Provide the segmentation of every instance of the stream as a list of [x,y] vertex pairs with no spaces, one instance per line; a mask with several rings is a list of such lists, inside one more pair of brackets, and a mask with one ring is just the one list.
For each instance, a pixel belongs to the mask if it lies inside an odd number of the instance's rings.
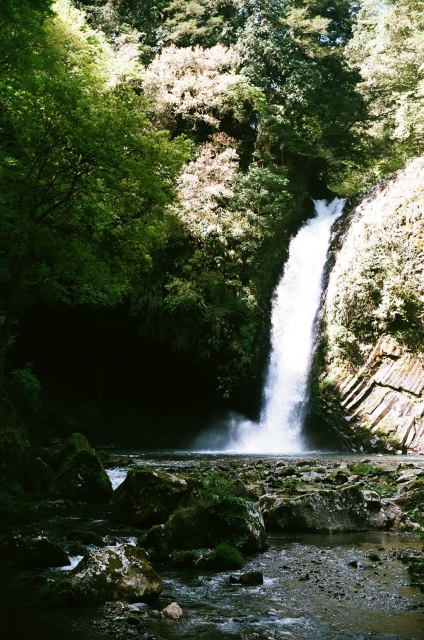
[[[84,609],[47,607],[39,600],[39,592],[50,580],[70,568],[39,570],[9,570],[0,576],[0,613],[4,640],[81,640],[147,638],[153,640],[205,639],[210,640],[271,640],[279,638],[345,640],[424,640],[424,597],[417,587],[411,586],[406,566],[397,557],[401,551],[421,549],[424,543],[412,534],[389,532],[336,533],[338,534],[285,534],[269,536],[269,550],[248,558],[244,571],[259,570],[264,574],[264,585],[251,587],[229,584],[230,571],[214,572],[201,569],[175,569],[159,564],[153,565],[164,582],[164,589],[156,606],[160,610],[175,600],[183,608],[182,620],[151,619],[147,614],[135,619],[122,603],[108,603],[104,606]],[[76,527],[100,533],[111,546],[125,542],[136,543],[140,530],[110,522],[108,508],[61,501],[46,512],[33,506],[12,521],[2,524],[1,528],[12,527],[15,532],[32,535],[42,533],[63,544],[67,533]],[[201,464],[217,470],[230,464],[249,465],[255,456],[241,456],[177,454],[142,454],[135,452],[122,452],[108,472],[115,485],[123,480],[129,467],[136,463],[151,465],[164,470],[184,472]],[[353,560],[361,561],[367,568],[354,568],[348,564]],[[372,562],[367,558],[370,553],[377,553],[381,561]],[[396,462],[410,461],[410,457],[396,456]],[[341,456],[320,456],[327,461]]]

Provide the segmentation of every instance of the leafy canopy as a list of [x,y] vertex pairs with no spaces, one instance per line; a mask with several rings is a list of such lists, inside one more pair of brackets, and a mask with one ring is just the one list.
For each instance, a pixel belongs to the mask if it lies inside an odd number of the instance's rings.
[[[174,198],[176,178],[189,150],[182,140],[170,141],[166,133],[153,130],[146,115],[146,103],[126,84],[121,82],[102,38],[85,24],[83,17],[64,0],[54,4],[54,14],[37,21],[38,14],[31,13],[32,21],[21,22],[22,11],[12,15],[12,28],[4,22],[0,23],[2,34],[25,32],[24,46],[13,52],[6,50],[6,58],[0,73],[0,128],[2,132],[0,147],[0,204],[2,211],[0,222],[0,284],[3,318],[2,347],[8,338],[18,310],[43,298],[50,302],[113,304],[119,302],[151,262],[150,253],[164,238],[160,220],[165,206]],[[13,38],[5,39],[12,47]]]

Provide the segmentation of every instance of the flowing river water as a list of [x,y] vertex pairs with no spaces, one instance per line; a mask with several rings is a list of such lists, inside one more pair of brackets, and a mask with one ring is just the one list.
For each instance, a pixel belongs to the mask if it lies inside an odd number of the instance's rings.
[[[85,609],[47,607],[40,602],[39,593],[45,583],[70,568],[38,570],[3,571],[0,578],[0,637],[5,640],[96,640],[112,638],[116,640],[138,639],[163,640],[275,640],[288,638],[305,640],[424,640],[424,598],[417,587],[411,586],[406,566],[399,559],[400,552],[421,550],[423,542],[412,534],[385,532],[323,534],[283,534],[270,536],[268,551],[248,557],[244,570],[261,570],[264,576],[264,585],[251,587],[229,584],[229,571],[217,572],[200,569],[176,569],[160,564],[154,565],[165,585],[157,606],[159,610],[176,600],[185,613],[180,621],[150,619],[147,615],[136,621],[120,602]],[[102,535],[111,546],[127,542],[135,543],[141,530],[112,523],[107,508],[65,503],[48,511],[30,509],[13,523],[15,531],[31,535],[43,533],[65,545],[66,533],[75,528],[92,530]],[[257,465],[258,456],[128,453],[119,456],[108,472],[117,487],[133,463],[151,466],[168,471],[185,473],[200,465],[219,470]],[[320,455],[316,459],[327,465],[339,460],[352,461],[350,456]],[[368,568],[357,569],[348,565],[354,558],[368,564]],[[377,553],[381,561],[372,564],[367,559],[370,552]],[[411,458],[396,457],[386,458],[395,462],[410,462]],[[287,460],[295,465],[302,457]],[[265,463],[276,459],[264,457]]]

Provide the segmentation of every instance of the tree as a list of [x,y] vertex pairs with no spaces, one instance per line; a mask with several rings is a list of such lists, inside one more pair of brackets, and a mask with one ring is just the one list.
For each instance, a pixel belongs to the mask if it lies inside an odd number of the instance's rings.
[[424,4],[419,0],[400,0],[385,2],[378,0],[365,0],[361,5],[353,37],[346,49],[347,57],[354,68],[358,69],[363,79],[360,88],[369,106],[372,120],[371,134],[380,145],[379,156],[375,164],[377,173],[392,170],[403,165],[405,157],[418,156],[423,153],[424,143],[424,70],[423,66],[424,52]]
[[[38,301],[112,305],[123,299],[135,282],[151,264],[150,251],[165,239],[160,220],[165,206],[174,198],[176,178],[189,150],[182,140],[170,142],[166,133],[153,130],[146,116],[146,104],[128,86],[118,81],[116,74],[110,72],[111,61],[100,37],[86,26],[80,13],[61,0],[54,5],[55,14],[38,23],[36,37],[26,39],[24,47],[4,64],[0,76],[0,127],[2,131],[0,177],[0,256],[1,325],[0,332],[0,349],[3,355],[20,311]],[[31,22],[20,23],[22,15],[19,11],[7,27],[15,34],[32,30]],[[2,22],[2,33],[7,25]]]

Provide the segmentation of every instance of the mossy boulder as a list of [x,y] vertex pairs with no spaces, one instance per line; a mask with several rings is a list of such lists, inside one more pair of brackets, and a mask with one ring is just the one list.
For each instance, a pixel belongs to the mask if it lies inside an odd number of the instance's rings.
[[145,550],[126,544],[114,549],[109,548],[91,552],[60,582],[51,589],[50,596],[52,601],[59,601],[81,606],[89,606],[101,602],[122,600],[130,602],[149,602],[158,597],[162,590],[163,586],[161,579],[150,565]]
[[180,509],[173,513],[165,524],[153,526],[147,534],[145,544],[147,548],[151,548],[158,559],[167,560],[171,551],[207,548],[213,548],[223,544],[228,544],[246,553],[266,550],[267,542],[263,518],[260,510],[257,504],[232,496],[218,500],[213,500],[203,503],[199,503],[187,508]]
[[72,435],[65,443],[62,449],[64,456],[63,461],[50,487],[50,492],[53,496],[73,500],[78,500],[90,502],[108,501],[113,491],[110,480],[103,468],[102,463],[89,444],[85,437],[78,433]]
[[421,508],[424,503],[424,477],[417,477],[402,485],[399,490],[397,496],[393,501],[403,509],[410,509]]
[[0,558],[4,562],[26,569],[35,568],[42,568],[66,566],[70,564],[69,558],[65,551],[56,543],[51,541],[45,536],[32,537],[14,536],[5,536],[0,542]]
[[194,567],[213,570],[222,571],[237,569],[241,569],[244,564],[244,559],[239,550],[232,546],[227,544],[220,544],[214,549],[202,549],[179,551],[174,551],[171,555],[171,563],[173,567],[184,569]]
[[96,546],[101,547],[105,546],[104,539],[98,533],[88,530],[74,529],[67,535],[66,540],[71,541],[80,542],[85,545]]
[[111,502],[112,515],[118,521],[136,526],[146,527],[165,522],[172,512],[180,507],[188,504],[194,490],[200,483],[191,477],[163,472],[152,468],[134,467],[129,472],[123,483],[115,490]]

